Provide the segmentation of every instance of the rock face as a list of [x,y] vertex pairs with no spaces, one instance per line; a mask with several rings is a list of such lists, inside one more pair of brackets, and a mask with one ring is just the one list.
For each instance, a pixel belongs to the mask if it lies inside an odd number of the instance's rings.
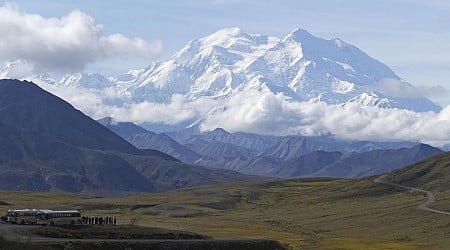
[[172,157],[158,151],[138,149],[111,131],[74,108],[69,104],[41,89],[33,83],[14,80],[0,80],[0,160],[0,189],[15,190],[82,192],[107,195],[124,192],[151,192],[208,183],[212,183],[237,180],[243,177],[238,174],[227,171],[214,171],[195,166],[187,165]]

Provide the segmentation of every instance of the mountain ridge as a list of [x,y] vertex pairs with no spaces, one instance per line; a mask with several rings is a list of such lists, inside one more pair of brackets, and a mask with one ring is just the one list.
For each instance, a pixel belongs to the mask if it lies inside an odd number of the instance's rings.
[[110,130],[90,118],[61,99],[43,90],[31,82],[12,80],[0,80],[0,137],[0,189],[11,190],[53,191],[109,195],[142,192],[155,192],[198,185],[232,181],[250,178],[231,171],[207,169],[203,167],[185,164],[173,157],[159,151],[138,149]]
[[[341,141],[330,136],[312,137],[290,136],[279,137],[258,135],[242,133],[230,133],[221,128],[205,133],[193,133],[189,128],[184,135],[182,131],[168,134],[173,137],[168,144],[166,140],[169,136],[165,134],[157,134],[136,125],[124,122],[114,122],[112,118],[105,118],[98,121],[137,147],[159,150],[186,162],[216,169],[226,169],[235,171],[245,174],[281,178],[322,177],[357,178],[386,172],[415,163],[429,156],[443,152],[441,150],[425,144],[406,142]],[[125,128],[134,128],[128,132]]]

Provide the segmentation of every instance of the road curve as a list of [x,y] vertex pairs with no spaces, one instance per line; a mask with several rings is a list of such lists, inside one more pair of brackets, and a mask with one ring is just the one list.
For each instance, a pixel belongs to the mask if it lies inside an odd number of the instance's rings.
[[447,215],[450,215],[450,212],[443,211],[430,208],[430,207],[436,200],[436,198],[434,194],[430,191],[425,190],[406,186],[400,184],[389,182],[384,180],[386,176],[387,175],[382,175],[380,176],[373,181],[376,183],[378,183],[400,188],[405,189],[409,191],[413,191],[421,193],[426,194],[427,198],[427,201],[419,206],[419,209],[435,213]]

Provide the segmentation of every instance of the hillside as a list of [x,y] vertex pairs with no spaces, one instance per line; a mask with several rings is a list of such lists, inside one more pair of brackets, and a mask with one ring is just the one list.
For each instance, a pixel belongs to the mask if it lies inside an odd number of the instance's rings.
[[139,150],[112,132],[74,108],[62,100],[44,91],[32,83],[15,80],[0,80],[0,129],[0,189],[7,190],[21,190],[83,192],[107,195],[124,192],[152,192],[202,184],[232,181],[244,178],[235,172],[207,170],[201,167],[187,165],[170,156],[155,150]]
[[408,167],[391,172],[386,175],[386,180],[408,186],[420,188],[427,190],[442,192],[443,191],[447,191],[450,187],[450,152],[446,152],[441,154],[428,158],[418,163]]
[[36,85],[28,82],[22,82],[11,80],[1,80],[0,85],[0,110],[1,124],[6,127],[13,129],[18,129],[33,133],[35,132],[44,137],[62,142],[75,146],[98,150],[113,150],[132,153],[138,153],[137,149],[112,132],[103,128],[103,127],[81,112],[75,109],[68,103],[63,100],[45,92]]

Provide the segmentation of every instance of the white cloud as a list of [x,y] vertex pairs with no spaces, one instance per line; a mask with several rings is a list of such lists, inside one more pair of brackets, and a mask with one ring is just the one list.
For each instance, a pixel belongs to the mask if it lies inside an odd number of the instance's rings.
[[27,79],[37,83],[40,87],[72,104],[76,108],[82,111],[86,114],[95,119],[111,116],[117,121],[129,121],[137,123],[141,123],[148,122],[152,123],[175,124],[194,119],[208,112],[209,108],[215,105],[215,102],[206,98],[202,98],[194,101],[188,102],[184,96],[180,95],[174,95],[169,103],[153,103],[149,102],[133,103],[124,103],[115,89],[111,88],[107,88],[103,90],[86,89],[68,86],[59,86],[45,83],[36,79]]
[[405,140],[420,141],[439,146],[450,142],[450,105],[438,113],[430,112],[420,113],[406,110],[392,109],[385,109],[374,107],[369,107],[356,103],[334,106],[320,102],[316,103],[304,102],[293,102],[284,96],[267,93],[260,95],[253,93],[245,93],[231,98],[227,104],[224,112],[214,114],[204,121],[201,128],[205,130],[211,130],[217,127],[221,127],[232,132],[240,131],[264,134],[281,135],[295,134],[312,136],[331,133],[340,138],[356,140]]
[[227,99],[215,100],[203,97],[189,102],[183,95],[174,95],[171,101],[166,104],[145,102],[133,104],[108,103],[108,96],[101,93],[76,88],[58,87],[40,84],[47,90],[61,97],[95,119],[107,116],[112,116],[119,121],[131,121],[137,123],[162,123],[171,125],[187,121],[193,121],[204,117],[200,129],[207,131],[220,127],[232,132],[244,132],[274,135],[300,135],[313,136],[331,133],[342,139],[384,141],[404,140],[419,141],[436,146],[440,146],[450,143],[450,106],[445,107],[441,112],[418,112],[396,109],[387,109],[364,106],[358,103],[351,103],[344,105],[328,105],[322,102],[295,102],[281,94],[265,93],[254,91],[249,91],[238,93]]
[[184,97],[180,95],[174,95],[170,103],[166,104],[162,103],[155,103],[145,102],[134,104],[127,104],[121,107],[116,107],[111,110],[111,116],[112,116],[119,121],[132,121],[138,123],[150,122],[154,123],[175,124],[191,119],[200,115],[199,111],[193,103],[187,103]]
[[96,22],[92,17],[78,10],[75,10],[60,18],[45,18],[36,14],[24,13],[7,4],[0,8],[0,33],[2,37],[0,41],[0,60],[13,60],[22,59],[34,63],[38,67],[54,71],[77,71],[82,69],[88,64],[104,59],[121,56],[131,56],[153,58],[161,53],[162,45],[160,41],[150,43],[138,37],[130,38],[120,34],[102,35],[102,26]]

